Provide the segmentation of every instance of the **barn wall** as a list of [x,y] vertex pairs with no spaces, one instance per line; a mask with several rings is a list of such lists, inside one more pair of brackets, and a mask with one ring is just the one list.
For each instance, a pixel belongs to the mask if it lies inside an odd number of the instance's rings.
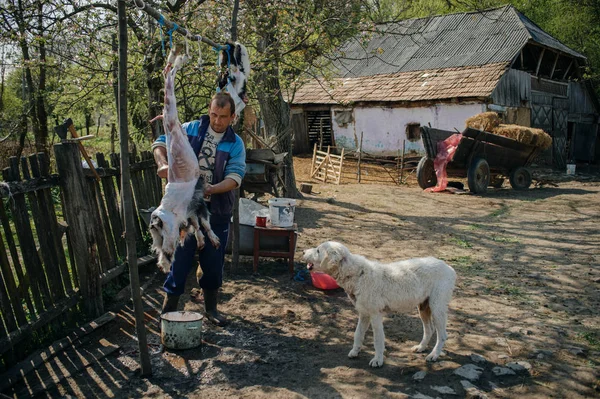
[[512,107],[521,107],[525,106],[527,102],[531,100],[531,75],[527,72],[517,70],[513,69],[509,69],[502,77],[499,81],[491,96],[493,103],[498,105]]
[[[407,152],[413,151],[424,154],[424,147],[421,139],[410,141],[406,140],[406,129],[407,124],[418,123],[422,126],[429,124],[433,127],[441,129],[462,131],[465,126],[465,119],[485,110],[485,104],[451,104],[443,103],[427,107],[401,108],[365,107],[356,107],[352,109],[353,115],[351,122],[340,125],[333,116],[332,123],[336,146],[348,150],[355,150],[359,147],[361,132],[363,132],[363,151],[371,155],[382,156],[390,156],[397,155],[399,150],[401,151],[404,139]],[[332,113],[339,111],[344,109],[333,107]]]

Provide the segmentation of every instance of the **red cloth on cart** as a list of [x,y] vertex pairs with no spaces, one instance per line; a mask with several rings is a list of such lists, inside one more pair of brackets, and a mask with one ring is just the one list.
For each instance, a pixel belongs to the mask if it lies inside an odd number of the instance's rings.
[[437,154],[434,163],[434,167],[437,179],[437,183],[435,187],[426,188],[426,191],[431,192],[439,192],[445,190],[448,182],[446,170],[447,164],[452,160],[462,137],[462,133],[458,133],[452,135],[445,140],[437,142]]

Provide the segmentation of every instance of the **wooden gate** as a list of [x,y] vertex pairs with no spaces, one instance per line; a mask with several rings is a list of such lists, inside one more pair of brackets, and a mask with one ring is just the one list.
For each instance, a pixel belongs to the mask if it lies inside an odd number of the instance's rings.
[[311,178],[327,183],[328,179],[336,184],[340,183],[342,167],[343,167],[344,149],[342,149],[341,155],[331,154],[329,145],[326,152],[317,150],[317,145],[315,142],[311,167]]

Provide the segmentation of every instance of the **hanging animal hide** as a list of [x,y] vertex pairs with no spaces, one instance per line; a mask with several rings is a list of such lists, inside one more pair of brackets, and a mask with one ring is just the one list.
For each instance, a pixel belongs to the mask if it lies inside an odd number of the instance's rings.
[[230,45],[219,52],[219,63],[220,69],[217,82],[218,88],[230,94],[234,100],[235,104],[235,112],[238,118],[246,104],[243,100],[246,96],[246,90],[247,82],[251,69],[248,52],[245,46],[237,42],[234,48]]
[[199,248],[203,247],[205,243],[198,221],[206,231],[211,242],[216,247],[220,246],[219,239],[210,227],[208,210],[204,200],[203,179],[199,179],[200,175],[198,160],[180,123],[177,111],[175,93],[175,73],[182,67],[186,60],[185,54],[178,54],[178,48],[174,48],[169,55],[168,62],[164,72],[165,76],[164,105],[163,114],[155,119],[162,118],[166,139],[168,163],[168,182],[165,189],[165,193],[158,208],[152,212],[150,223],[150,231],[153,241],[152,250],[158,254],[158,265],[165,273],[169,270],[173,254],[178,244],[182,245],[188,233],[194,232]]

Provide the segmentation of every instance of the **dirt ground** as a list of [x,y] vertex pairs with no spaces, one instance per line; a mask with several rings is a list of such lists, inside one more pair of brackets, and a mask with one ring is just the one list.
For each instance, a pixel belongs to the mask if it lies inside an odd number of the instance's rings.
[[[412,257],[435,256],[447,261],[458,272],[457,286],[450,306],[446,355],[430,365],[424,361],[427,353],[415,354],[409,349],[421,340],[422,326],[417,314],[388,314],[385,320],[386,354],[384,367],[372,369],[368,364],[373,355],[372,334],[368,331],[363,350],[357,359],[348,359],[357,317],[350,302],[341,289],[326,292],[313,287],[308,277],[303,282],[290,278],[285,260],[261,258],[258,275],[252,274],[252,259],[243,257],[241,266],[233,272],[227,264],[221,309],[233,322],[222,329],[204,323],[202,346],[194,350],[161,352],[155,324],[162,297],[162,275],[150,270],[142,278],[153,375],[144,379],[137,375],[138,356],[131,301],[121,303],[116,320],[99,329],[88,345],[103,338],[121,349],[43,392],[43,396],[107,397],[278,398],[352,398],[356,397],[423,398],[478,397],[501,398],[577,398],[600,397],[600,176],[579,175],[575,180],[555,173],[558,187],[545,185],[520,192],[506,186],[481,196],[424,193],[409,177],[408,185],[380,184],[314,184],[313,194],[300,201],[295,214],[299,232],[296,255],[296,271],[303,271],[302,251],[332,238],[346,244],[352,251],[383,262]],[[203,305],[191,297],[196,284],[190,275],[182,309],[199,311]],[[307,181],[306,160],[297,160],[298,182]],[[27,387],[19,383],[13,392],[27,392]],[[471,370],[470,379],[457,373]]]

